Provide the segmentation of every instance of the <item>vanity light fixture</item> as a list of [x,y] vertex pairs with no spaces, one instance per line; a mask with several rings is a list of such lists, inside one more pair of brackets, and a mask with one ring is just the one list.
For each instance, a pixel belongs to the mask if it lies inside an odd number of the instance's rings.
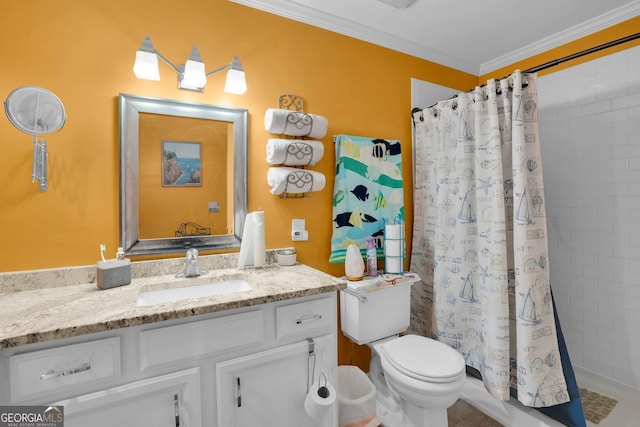
[[194,46],[188,59],[184,65],[176,66],[155,50],[149,36],[145,36],[145,38],[140,49],[136,53],[136,58],[133,70],[137,78],[149,80],[160,80],[158,62],[158,57],[178,73],[178,88],[203,92],[208,77],[223,70],[228,69],[224,91],[228,93],[237,94],[242,94],[247,90],[245,73],[237,56],[229,63],[206,74],[204,64],[200,56],[198,49]]

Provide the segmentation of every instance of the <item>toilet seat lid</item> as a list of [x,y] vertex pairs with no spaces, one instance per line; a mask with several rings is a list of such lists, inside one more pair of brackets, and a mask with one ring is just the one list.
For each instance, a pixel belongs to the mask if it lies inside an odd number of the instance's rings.
[[412,378],[423,381],[432,382],[448,382],[461,375],[465,368],[465,361],[457,351],[445,344],[422,336],[414,335],[406,335],[382,345],[381,349],[389,362],[395,369]]

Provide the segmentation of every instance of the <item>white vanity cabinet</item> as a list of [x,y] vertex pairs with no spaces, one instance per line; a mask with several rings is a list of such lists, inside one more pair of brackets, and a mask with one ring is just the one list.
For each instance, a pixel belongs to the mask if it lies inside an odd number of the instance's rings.
[[218,426],[235,427],[268,425],[270,426],[327,427],[336,425],[336,412],[332,411],[325,416],[315,420],[310,418],[305,411],[304,402],[309,388],[324,375],[323,380],[335,376],[335,364],[332,357],[335,352],[335,335],[327,335],[316,339],[312,342],[305,341],[218,363],[216,367],[218,380]]
[[61,401],[54,404],[64,406],[65,427],[89,427],[139,426],[160,427],[197,426],[203,425],[201,417],[200,376],[199,368],[189,369],[134,382]]
[[195,316],[61,339],[0,350],[0,404],[63,405],[65,414],[65,426],[202,427],[261,426],[298,427],[322,425],[328,427],[337,425],[337,409],[322,423],[313,422],[305,413],[304,402],[308,387],[323,374],[335,385],[337,370],[337,292],[320,294]]

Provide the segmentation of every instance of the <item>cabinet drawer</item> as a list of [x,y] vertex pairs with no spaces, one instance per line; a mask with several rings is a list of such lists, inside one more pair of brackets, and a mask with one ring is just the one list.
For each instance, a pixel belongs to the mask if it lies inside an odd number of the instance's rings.
[[277,330],[277,337],[278,341],[292,338],[303,338],[309,336],[311,332],[316,333],[327,331],[330,332],[335,322],[336,314],[334,300],[331,298],[324,298],[315,300],[278,307],[276,312]]
[[120,352],[120,337],[106,339],[59,347],[11,356],[10,360],[11,390],[11,401],[16,402],[55,390],[65,389],[74,386],[95,383],[107,378],[120,376],[121,371]]
[[144,331],[140,333],[141,370],[171,362],[243,348],[261,344],[263,340],[263,313],[261,309],[249,312],[173,326],[165,327]]

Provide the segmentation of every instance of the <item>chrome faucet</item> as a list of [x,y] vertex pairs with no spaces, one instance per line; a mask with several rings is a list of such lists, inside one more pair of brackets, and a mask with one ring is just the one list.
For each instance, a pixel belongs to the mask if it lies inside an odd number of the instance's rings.
[[181,273],[176,274],[176,277],[197,277],[208,272],[205,270],[201,270],[198,263],[198,251],[196,248],[192,248],[186,251],[186,262],[185,271]]

